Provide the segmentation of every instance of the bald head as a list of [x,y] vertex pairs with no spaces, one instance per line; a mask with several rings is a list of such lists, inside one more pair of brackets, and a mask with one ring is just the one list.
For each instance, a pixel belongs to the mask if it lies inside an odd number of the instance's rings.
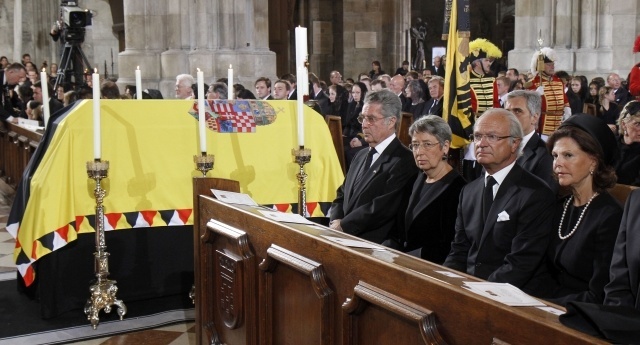
[[400,95],[403,89],[404,89],[405,83],[404,77],[398,74],[391,78],[391,83],[390,81],[389,89],[397,95]]

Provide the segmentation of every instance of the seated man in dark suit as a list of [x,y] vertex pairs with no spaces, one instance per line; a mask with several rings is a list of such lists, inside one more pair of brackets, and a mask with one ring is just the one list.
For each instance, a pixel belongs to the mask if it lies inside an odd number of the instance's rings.
[[360,150],[353,160],[344,182],[337,190],[337,196],[330,209],[330,228],[348,233],[381,244],[394,226],[400,200],[404,187],[415,180],[418,170],[414,162],[412,152],[402,145],[396,136],[396,131],[400,121],[401,105],[399,97],[390,90],[384,89],[367,93],[362,111],[358,119],[362,124],[362,129],[365,141],[370,145],[369,149]]
[[516,117],[509,111],[502,109],[490,109],[479,118],[474,127],[475,156],[478,162],[487,171],[482,178],[478,178],[464,187],[460,195],[455,229],[456,233],[451,246],[451,251],[443,265],[494,282],[509,283],[526,291],[535,291],[540,283],[540,277],[543,272],[542,263],[549,242],[555,198],[546,183],[516,164],[522,133],[521,127]]
[[436,115],[442,117],[443,113],[443,101],[442,103],[444,92],[444,78],[437,76],[430,78],[428,84],[429,92],[431,99],[427,103],[425,107],[425,114]]
[[520,123],[523,130],[524,135],[521,143],[522,153],[517,159],[517,163],[526,170],[532,173],[547,183],[550,189],[557,195],[559,187],[557,180],[554,178],[552,169],[553,159],[546,147],[545,143],[540,136],[535,130],[540,117],[542,101],[541,97],[537,92],[524,90],[516,90],[507,94],[507,100],[505,104],[505,108],[513,113]]
[[43,100],[42,87],[41,81],[37,81],[32,87],[33,91],[33,96],[34,100],[41,103],[48,102],[49,104],[49,111],[51,115],[55,113],[64,107],[64,105],[54,97],[52,97],[53,93],[53,88],[47,83],[48,90],[49,94],[49,100]]

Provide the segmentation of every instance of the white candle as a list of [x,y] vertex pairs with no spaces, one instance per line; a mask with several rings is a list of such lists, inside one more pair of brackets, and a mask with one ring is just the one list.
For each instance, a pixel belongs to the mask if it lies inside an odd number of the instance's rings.
[[99,75],[96,68],[92,76],[93,100],[93,129],[94,159],[98,160],[101,159],[101,140],[100,107],[100,84]]
[[228,70],[228,98],[229,100],[233,100],[234,98],[234,86],[233,88],[234,83],[233,76],[233,71],[231,63]]
[[139,66],[137,66],[137,68],[135,71],[136,94],[136,96],[137,100],[141,100],[142,98],[142,93],[141,76],[141,72]]
[[296,69],[298,70],[302,68],[302,71],[297,71],[297,84],[302,85],[302,92],[298,90],[298,96],[301,97],[309,94],[308,79],[308,73],[306,68],[305,63],[308,57],[307,44],[307,28],[298,26],[295,29]]
[[205,130],[206,126],[205,113],[205,101],[204,80],[203,73],[198,67],[197,72],[198,104],[199,130],[199,138],[200,152],[205,153],[207,152],[206,136],[206,132]]
[[[297,101],[296,99],[297,105],[297,133],[298,145],[303,148],[304,144],[304,101],[302,95],[302,85],[299,81],[296,86],[298,94]],[[299,68],[297,71],[298,75],[304,72],[304,68]]]
[[43,112],[44,120],[43,118],[45,128],[46,128],[50,115],[49,101],[48,78],[45,67],[41,72],[41,88],[42,98]]
[[[295,30],[296,68],[297,74],[296,80],[297,95],[297,123],[298,145],[302,148],[304,145],[304,96],[305,84],[308,77],[307,70],[305,66],[305,62],[307,58],[307,29],[303,27],[297,26]],[[308,86],[307,88],[307,95],[308,93]]]

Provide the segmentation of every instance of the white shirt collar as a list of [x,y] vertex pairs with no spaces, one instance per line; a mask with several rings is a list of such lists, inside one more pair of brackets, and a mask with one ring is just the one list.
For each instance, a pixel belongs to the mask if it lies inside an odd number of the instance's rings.
[[512,169],[516,162],[515,159],[512,163],[497,172],[492,175],[489,175],[489,174],[485,172],[485,177],[484,175],[485,181],[485,187],[486,185],[486,179],[488,176],[492,176],[496,181],[496,183],[493,187],[493,191],[494,197],[496,194],[498,189],[501,185],[508,174]]
[[380,155],[390,144],[396,137],[395,133],[393,133],[393,134],[378,144],[375,148],[377,152],[377,153],[373,155],[372,161],[372,165],[374,161],[375,162]]
[[529,133],[530,134],[524,135],[524,136],[521,141],[520,146],[520,152],[525,147],[528,142],[533,136],[535,134],[535,130],[534,130]]

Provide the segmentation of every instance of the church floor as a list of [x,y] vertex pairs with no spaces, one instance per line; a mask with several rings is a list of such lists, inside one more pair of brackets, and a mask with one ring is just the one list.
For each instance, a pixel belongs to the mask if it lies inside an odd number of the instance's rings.
[[[101,345],[143,344],[148,345],[186,345],[195,344],[195,327],[193,322],[187,322],[150,330],[134,332],[125,334],[102,338],[77,342],[72,344]],[[10,210],[11,203],[10,198],[5,195],[9,189],[0,178],[0,276],[6,277],[11,276],[15,277],[16,268],[13,262],[13,250],[15,245],[15,241],[11,235],[6,231],[6,223]]]

